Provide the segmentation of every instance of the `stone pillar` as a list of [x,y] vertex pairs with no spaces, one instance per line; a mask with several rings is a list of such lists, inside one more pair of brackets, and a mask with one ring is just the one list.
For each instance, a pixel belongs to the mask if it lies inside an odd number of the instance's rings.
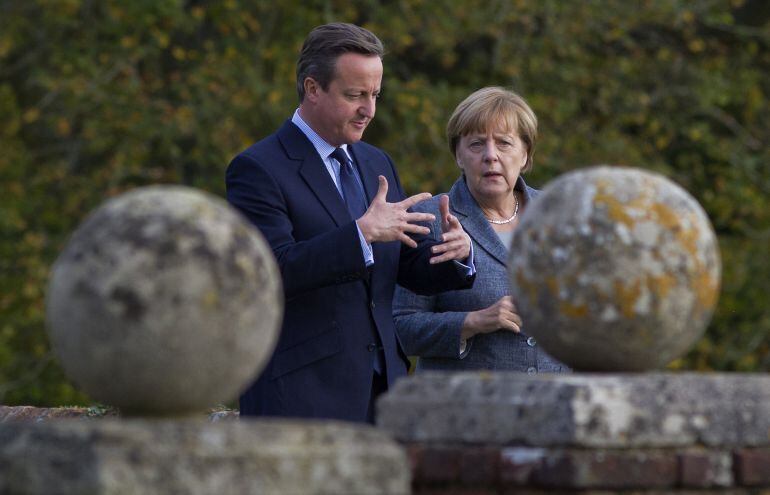
[[281,279],[269,246],[258,231],[222,200],[188,188],[158,186],[138,189],[104,203],[78,227],[53,266],[46,300],[47,324],[54,350],[68,376],[95,400],[120,408],[125,414],[150,415],[178,415],[198,413],[218,403],[232,399],[263,368],[275,345],[283,309]]
[[[72,237],[53,267],[47,301],[47,323],[55,352],[71,379],[93,398],[122,410],[123,417],[90,421],[54,418],[64,416],[83,417],[88,411],[0,410],[0,493],[12,495],[163,495],[171,493],[198,494],[409,494],[410,478],[405,451],[386,435],[372,427],[334,422],[308,422],[281,420],[206,421],[203,411],[233,398],[262,370],[277,340],[284,299],[278,270],[267,242],[245,219],[221,200],[198,191],[179,187],[152,187],[139,189],[107,202],[85,220]],[[26,417],[46,420],[42,422],[14,421]]]
[[577,369],[589,371],[642,371],[660,368],[689,349],[702,334],[710,320],[718,297],[721,267],[716,237],[707,216],[696,200],[680,187],[662,176],[638,169],[605,166],[584,169],[566,174],[549,183],[526,211],[514,234],[508,266],[513,296],[521,313],[525,328],[550,354]]
[[703,210],[688,193],[660,175],[621,167],[596,167],[567,174],[548,184],[525,212],[513,236],[508,267],[514,298],[527,331],[551,354],[577,370],[609,372],[534,376],[512,373],[421,374],[400,383],[378,402],[378,423],[410,449],[415,493],[489,494],[562,492],[711,493],[718,490],[740,495],[770,489],[770,381],[769,375],[627,372],[657,370],[683,353],[702,335],[716,304],[721,270],[715,234]]

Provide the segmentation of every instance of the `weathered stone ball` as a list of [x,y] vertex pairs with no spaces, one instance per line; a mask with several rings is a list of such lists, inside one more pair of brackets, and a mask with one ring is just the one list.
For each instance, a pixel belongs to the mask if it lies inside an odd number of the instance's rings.
[[514,297],[523,320],[523,331],[535,337],[547,352],[576,369],[590,371],[638,371],[660,368],[687,351],[702,334],[711,318],[718,296],[721,266],[716,237],[706,214],[694,198],[679,186],[660,175],[633,168],[599,166],[565,174],[548,184],[523,214],[512,241],[508,269]]
[[233,398],[253,380],[266,363],[277,340],[283,309],[283,295],[279,271],[270,248],[258,230],[223,200],[197,190],[178,186],[151,186],[134,190],[104,203],[77,228],[52,268],[46,302],[47,326],[54,350],[68,376],[93,399],[117,407],[128,414],[177,415],[196,412]]

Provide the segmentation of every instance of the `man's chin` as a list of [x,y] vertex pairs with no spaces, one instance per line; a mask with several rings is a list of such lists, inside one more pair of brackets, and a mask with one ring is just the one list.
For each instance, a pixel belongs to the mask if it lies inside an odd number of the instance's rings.
[[363,136],[363,132],[359,132],[357,133],[353,133],[349,134],[346,138],[346,142],[349,144],[353,144],[361,140]]

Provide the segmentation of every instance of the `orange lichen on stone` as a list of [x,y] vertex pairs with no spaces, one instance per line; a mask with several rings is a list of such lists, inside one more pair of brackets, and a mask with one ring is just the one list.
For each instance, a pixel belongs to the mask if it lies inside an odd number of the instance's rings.
[[657,276],[651,276],[646,278],[646,284],[648,289],[651,293],[655,294],[661,298],[665,298],[673,287],[675,286],[677,282],[675,277],[665,273]]
[[704,270],[699,270],[699,273],[692,278],[692,284],[691,288],[695,294],[697,303],[701,309],[712,309],[715,305],[718,294],[719,285],[718,280],[714,278],[711,274]]
[[[670,230],[689,255],[697,258],[697,240],[699,236],[699,231],[695,228],[685,228],[676,211],[672,210],[668,205],[660,203],[653,203],[650,208],[653,213],[658,224],[665,228]],[[690,225],[697,225],[697,219],[690,215]]]
[[602,191],[602,187],[598,187],[598,191],[594,197],[594,204],[598,205],[602,204],[606,206],[608,215],[611,220],[622,223],[630,227],[633,225],[634,221],[625,211],[625,205],[615,197]]
[[633,217],[626,210],[635,209],[642,211],[647,211],[647,206],[649,202],[649,198],[646,190],[641,191],[639,195],[632,199],[626,202],[620,200],[610,192],[610,186],[604,181],[600,180],[596,182],[597,192],[594,197],[594,204],[604,204],[607,208],[607,214],[611,220],[622,223],[631,228],[635,221]]
[[668,205],[659,202],[655,202],[650,205],[650,211],[653,213],[654,219],[659,225],[665,228],[674,230],[680,228],[681,228],[681,223],[676,212],[671,209]]
[[699,236],[699,232],[696,229],[693,228],[689,229],[682,229],[678,231],[676,236],[678,241],[684,248],[694,259],[698,259],[697,240]]
[[634,308],[641,293],[641,284],[639,280],[635,280],[630,286],[627,286],[620,281],[614,281],[613,285],[615,292],[615,296],[613,299],[618,305],[623,316],[627,318],[630,318],[634,316],[635,312]]
[[538,288],[537,284],[532,282],[525,276],[522,268],[518,268],[516,272],[516,279],[518,286],[526,292],[531,302],[537,300]]
[[559,305],[559,309],[560,313],[571,318],[585,318],[588,314],[588,309],[587,305],[583,304],[573,304],[569,302],[562,301]]

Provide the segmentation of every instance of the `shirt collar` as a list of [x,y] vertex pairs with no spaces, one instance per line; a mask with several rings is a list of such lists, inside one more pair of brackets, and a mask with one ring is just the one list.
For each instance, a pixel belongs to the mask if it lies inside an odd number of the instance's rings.
[[[334,151],[335,147],[329,144],[314,131],[302,118],[299,113],[299,107],[294,113],[291,120],[305,135],[311,142],[321,158],[324,160],[328,160],[330,154]],[[350,157],[350,154],[347,150],[347,143],[340,146]]]

